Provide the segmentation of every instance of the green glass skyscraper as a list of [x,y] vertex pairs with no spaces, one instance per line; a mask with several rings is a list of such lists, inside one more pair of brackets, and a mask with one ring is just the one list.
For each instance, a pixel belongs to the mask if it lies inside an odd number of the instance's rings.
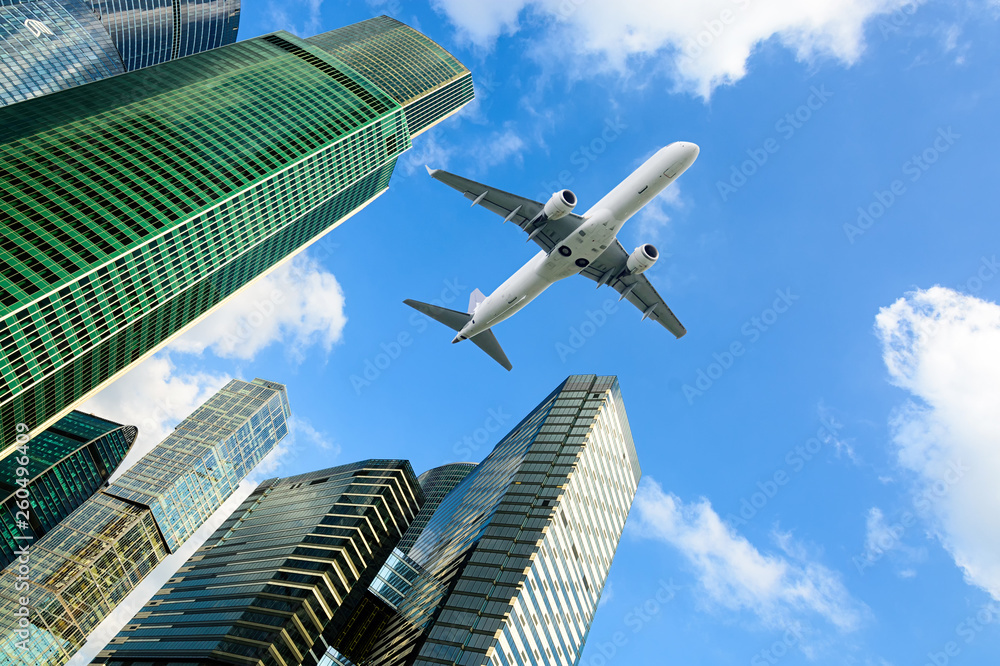
[[192,534],[232,493],[239,481],[286,435],[290,411],[284,386],[256,378],[253,382],[232,380],[177,426],[170,435],[108,487],[98,492],[18,557],[18,561],[0,573],[0,663],[58,666],[65,663],[84,643],[92,630],[173,550]]
[[420,33],[392,19],[383,17],[304,40],[282,31],[0,108],[0,458],[11,452],[16,423],[26,423],[35,434],[250,282],[351,215],[386,189],[398,155],[411,145],[411,137],[464,106],[473,96],[471,74],[456,59]]
[[[138,431],[135,426],[119,424],[90,414],[74,411],[31,440],[28,455],[15,454],[0,460],[0,516],[0,569],[4,568],[16,558],[15,552],[25,543],[39,539],[92,495],[105,483],[124,458],[137,437]],[[19,477],[16,470],[22,466],[28,473]],[[27,507],[22,510],[20,505],[25,502]]]
[[173,666],[235,665],[315,666],[329,645],[326,635],[338,634],[419,508],[423,497],[409,463],[404,460],[369,460],[262,483],[107,646],[96,661],[114,666],[169,664]]

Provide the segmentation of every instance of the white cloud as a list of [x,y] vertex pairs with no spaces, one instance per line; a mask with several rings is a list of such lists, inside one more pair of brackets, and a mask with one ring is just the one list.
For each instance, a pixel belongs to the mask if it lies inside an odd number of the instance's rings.
[[328,353],[334,344],[340,340],[346,322],[344,294],[334,275],[324,270],[320,264],[306,254],[300,254],[262,278],[246,287],[227,301],[216,311],[168,346],[171,351],[200,354],[209,348],[218,357],[252,360],[261,349],[281,341],[289,356],[298,363],[304,359],[306,348],[318,344]]
[[[866,527],[865,548],[860,560],[860,567],[872,566],[887,554],[892,552],[905,564],[923,560],[926,554],[924,549],[910,546],[905,543],[904,536],[912,527],[914,520],[913,514],[907,513],[903,514],[900,519],[890,524],[879,507],[872,507],[866,518]],[[916,576],[916,571],[908,566],[897,570],[899,576],[906,578]]]
[[[271,26],[270,30],[285,30],[299,37],[305,38],[317,34],[320,30],[322,21],[321,10],[323,0],[282,0],[281,2],[269,0],[265,15]],[[291,16],[301,17],[304,15],[305,19],[304,23],[300,25],[293,23]]]
[[834,625],[839,631],[851,631],[858,627],[867,609],[852,598],[835,572],[810,559],[804,548],[787,533],[775,533],[774,538],[783,554],[763,554],[746,539],[724,523],[706,499],[686,504],[673,493],[665,493],[654,480],[643,480],[635,501],[638,519],[637,527],[641,535],[662,541],[676,548],[693,568],[709,605],[736,611],[748,611],[756,615],[764,626],[806,633],[811,621],[819,617]]
[[671,219],[667,208],[682,208],[684,204],[681,198],[679,184],[673,184],[643,207],[637,216],[637,225],[636,230],[641,242],[654,242],[661,239],[661,235],[668,230]]
[[112,481],[167,436],[175,426],[230,380],[228,375],[203,372],[178,372],[168,353],[162,352],[144,361],[79,407],[80,411],[89,412],[125,424],[138,426],[139,437],[129,454],[113,475]]
[[916,397],[895,411],[891,419],[894,446],[899,464],[913,474],[912,487],[915,508],[929,519],[931,529],[964,573],[967,581],[988,591],[996,599],[1000,599],[1000,487],[1000,421],[997,417],[1000,390],[1000,305],[940,287],[908,293],[876,316],[876,331],[883,347],[883,356],[891,381]]
[[434,0],[435,8],[445,13],[463,37],[481,48],[490,48],[502,34],[515,34],[524,22],[542,23],[547,27],[539,55],[552,60],[553,54],[566,53],[577,57],[576,68],[582,72],[597,66],[624,75],[639,61],[646,60],[663,65],[680,88],[707,98],[716,87],[737,81],[745,76],[748,58],[761,44],[773,40],[793,51],[800,61],[811,61],[819,57],[830,57],[849,65],[856,61],[864,49],[864,26],[870,18],[913,5],[910,0],[816,0],[808,3],[795,0],[706,0],[702,2],[649,2],[645,0],[590,1],[586,0],[497,0],[487,3],[473,3],[466,0]]

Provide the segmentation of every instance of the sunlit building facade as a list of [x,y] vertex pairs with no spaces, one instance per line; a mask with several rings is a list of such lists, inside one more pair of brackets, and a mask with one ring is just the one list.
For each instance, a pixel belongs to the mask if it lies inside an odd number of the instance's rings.
[[[187,418],[161,443],[111,485],[91,497],[29,548],[30,584],[24,592],[17,564],[12,564],[0,574],[0,658],[8,663],[53,666],[64,664],[84,643],[92,630],[178,545],[229,497],[237,482],[286,435],[290,412],[284,386],[256,378],[252,383],[233,379]],[[24,596],[30,599],[31,614],[27,635],[19,634],[17,613]]]
[[235,42],[240,16],[240,0],[4,0],[0,5],[0,106],[10,104]]
[[368,460],[295,476],[265,481],[177,572],[103,651],[95,662],[116,666],[251,664],[315,666],[329,646],[326,636],[339,634],[393,548],[417,512],[423,496],[408,461],[401,460]]
[[[17,558],[16,552],[21,546],[41,538],[97,491],[109,478],[122,461],[135,441],[138,431],[135,426],[119,424],[94,415],[74,411],[34,438],[24,452],[17,451],[0,460],[0,554],[0,570]],[[18,476],[18,468],[26,472]]]
[[[384,17],[364,22],[365,31],[334,31],[306,41],[281,31],[0,108],[0,314],[0,449],[11,444],[17,422],[39,431],[290,255],[309,245],[386,190],[398,156],[411,145],[410,115],[422,130],[461,108],[473,97],[471,73],[441,47],[400,22]],[[368,53],[370,80],[326,49],[326,44],[361,60]],[[388,86],[398,78],[412,82],[407,86]]]

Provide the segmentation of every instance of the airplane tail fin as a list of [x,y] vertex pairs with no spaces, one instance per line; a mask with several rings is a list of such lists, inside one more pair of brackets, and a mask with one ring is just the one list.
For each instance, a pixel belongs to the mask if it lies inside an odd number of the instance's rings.
[[[456,331],[460,331],[471,318],[471,314],[460,312],[418,301],[408,299],[403,302],[409,306]],[[512,366],[491,330],[486,330],[474,336],[470,340],[507,370],[511,370]]]
[[473,314],[478,306],[484,301],[486,300],[486,296],[477,288],[471,293],[469,303],[468,310],[469,314]]

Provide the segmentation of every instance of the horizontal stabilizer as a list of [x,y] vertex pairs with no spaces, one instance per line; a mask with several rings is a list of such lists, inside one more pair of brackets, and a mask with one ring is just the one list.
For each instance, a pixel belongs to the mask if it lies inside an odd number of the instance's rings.
[[460,331],[471,318],[471,314],[456,311],[422,302],[408,299],[403,302],[413,308],[456,331]]
[[507,370],[510,371],[512,366],[498,342],[492,330],[486,329],[469,339]]

